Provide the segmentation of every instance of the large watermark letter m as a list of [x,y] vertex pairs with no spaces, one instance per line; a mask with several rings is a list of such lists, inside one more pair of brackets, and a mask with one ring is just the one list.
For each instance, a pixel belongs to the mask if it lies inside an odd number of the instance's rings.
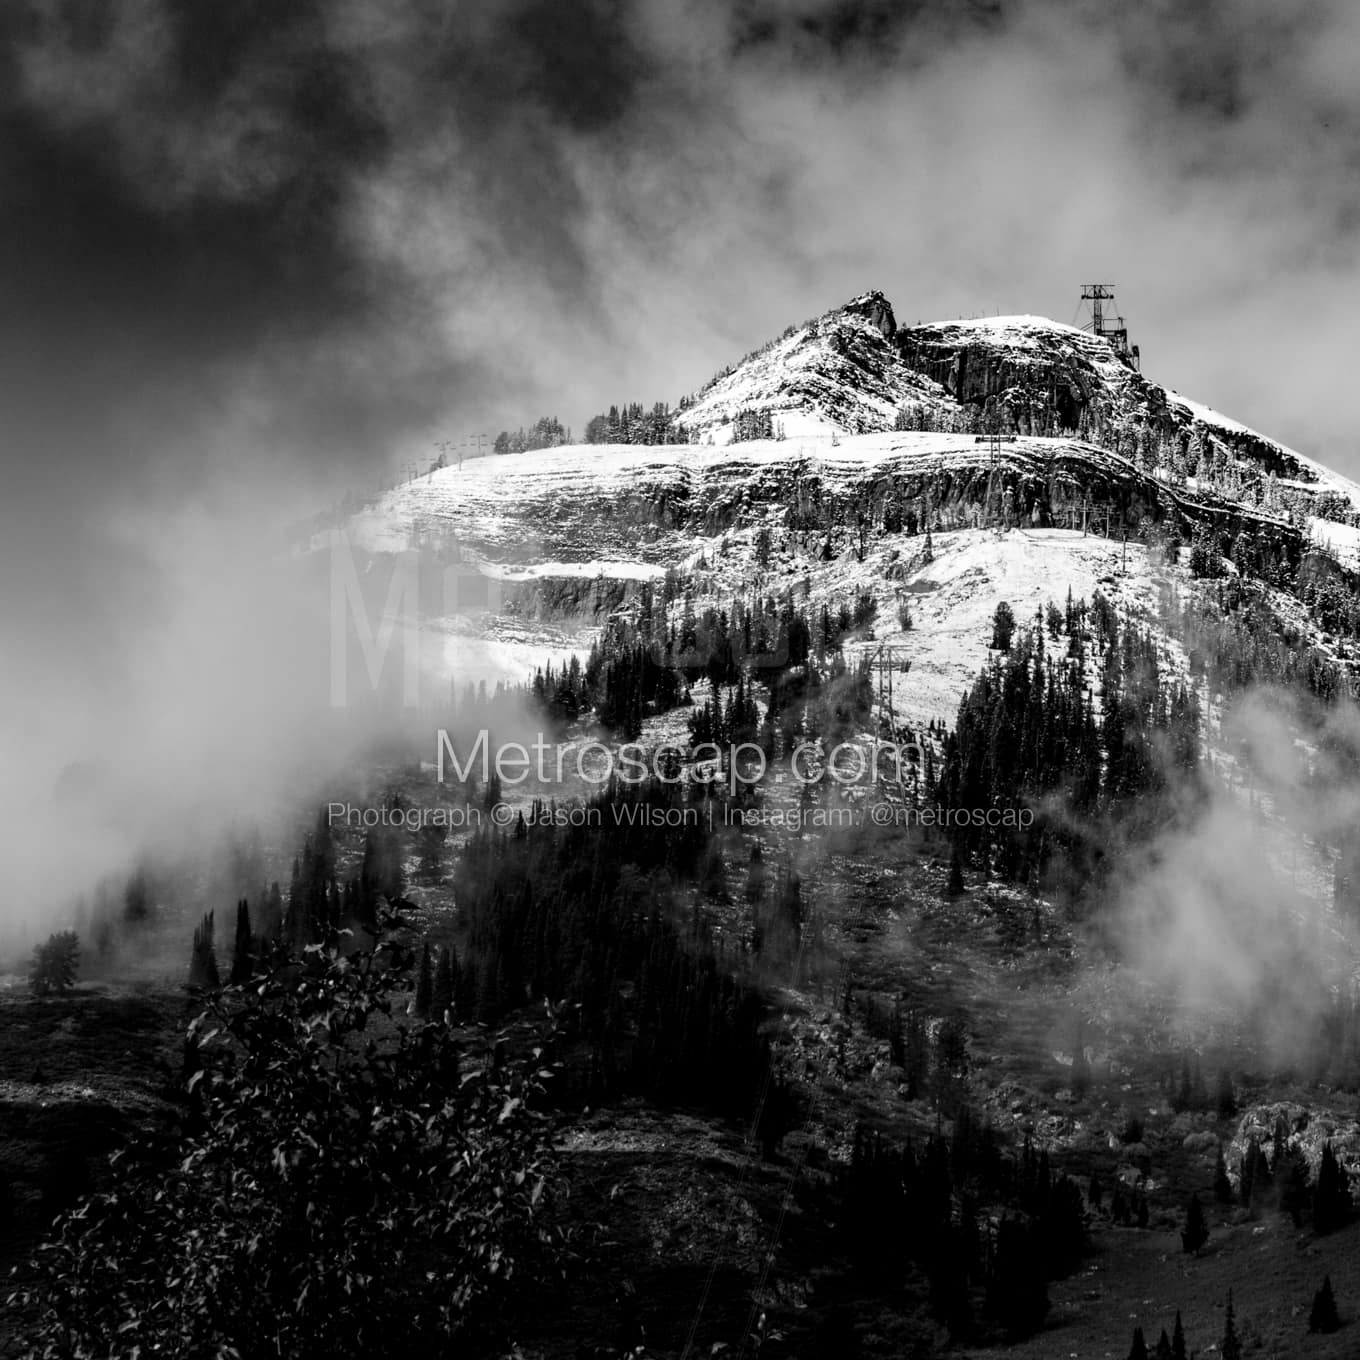
[[392,573],[375,638],[348,537],[342,530],[332,537],[330,581],[330,695],[332,708],[348,706],[348,633],[351,620],[363,654],[369,683],[376,693],[395,630],[402,625],[403,705],[416,708],[419,698],[420,649],[417,624],[419,596],[418,553],[408,551],[392,555]]

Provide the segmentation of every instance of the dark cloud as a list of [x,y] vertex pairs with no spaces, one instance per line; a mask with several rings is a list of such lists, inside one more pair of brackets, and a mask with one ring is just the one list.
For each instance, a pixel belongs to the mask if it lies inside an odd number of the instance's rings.
[[734,8],[732,44],[737,54],[771,48],[802,62],[819,62],[830,57],[849,63],[866,63],[875,68],[901,61],[912,63],[929,58],[940,43],[999,25],[1005,12],[1001,0],[805,0],[789,4],[774,0],[745,0]]
[[506,15],[506,47],[520,58],[520,68],[510,93],[513,98],[540,101],[549,116],[583,132],[597,131],[625,117],[651,73],[651,57],[635,44],[629,28],[629,7],[619,0],[529,0]]

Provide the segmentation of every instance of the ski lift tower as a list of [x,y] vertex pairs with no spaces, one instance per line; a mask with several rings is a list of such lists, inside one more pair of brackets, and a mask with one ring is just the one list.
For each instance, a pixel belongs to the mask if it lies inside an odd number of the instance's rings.
[[[1093,334],[1108,341],[1122,361],[1135,370],[1140,370],[1140,351],[1137,345],[1129,346],[1127,329],[1124,318],[1115,311],[1114,284],[1093,283],[1082,286],[1081,300],[1090,303],[1091,322],[1082,329],[1090,330]],[[1108,302],[1109,308],[1108,314],[1104,307]]]

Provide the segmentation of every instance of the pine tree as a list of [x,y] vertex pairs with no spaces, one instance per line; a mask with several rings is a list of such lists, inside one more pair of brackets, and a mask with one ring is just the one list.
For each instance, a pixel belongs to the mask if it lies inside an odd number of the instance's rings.
[[1131,1348],[1129,1354],[1129,1360],[1148,1360],[1148,1354],[1143,1331],[1141,1326],[1136,1326],[1133,1332]]
[[194,931],[189,978],[189,985],[193,987],[214,989],[220,986],[220,976],[215,953],[214,936],[214,912],[209,910]]
[[962,861],[958,847],[955,845],[952,855],[948,881],[946,887],[946,894],[951,897],[956,897],[962,894],[966,888],[962,867]]
[[1187,1360],[1187,1351],[1180,1310],[1177,1310],[1173,1328],[1171,1347],[1172,1360]]
[[1339,1163],[1329,1141],[1324,1144],[1314,1196],[1313,1216],[1315,1229],[1321,1236],[1332,1232],[1347,1221],[1352,1211],[1347,1174]]
[[1173,1360],[1172,1344],[1165,1329],[1162,1328],[1157,1344],[1153,1353],[1156,1360]]
[[1315,1292],[1309,1316],[1309,1332],[1326,1333],[1336,1332],[1341,1324],[1329,1276],[1326,1275],[1320,1289]]
[[232,965],[229,977],[232,984],[239,984],[248,981],[253,971],[253,941],[247,900],[243,898],[238,901]]
[[453,951],[449,945],[440,949],[433,984],[431,1006],[432,1016],[440,1022],[453,1010],[456,984],[456,963]]
[[1032,1232],[1024,1221],[1003,1217],[998,1227],[987,1293],[988,1310],[1012,1336],[1025,1336],[1038,1329],[1050,1306],[1042,1265],[1042,1258]]
[[1216,1095],[1216,1105],[1219,1118],[1224,1119],[1232,1118],[1237,1113],[1237,1104],[1235,1092],[1229,1071],[1225,1068],[1220,1071]]
[[1178,1113],[1186,1111],[1191,1107],[1193,1095],[1191,1072],[1188,1060],[1182,1059],[1180,1082],[1171,1101],[1171,1108]]
[[1202,1208],[1197,1195],[1193,1195],[1188,1203],[1185,1226],[1181,1233],[1181,1237],[1184,1253],[1191,1254],[1197,1252],[1208,1239],[1209,1235]]
[[999,652],[1009,652],[1016,625],[1015,617],[1010,605],[1005,600],[997,605],[993,617],[993,629],[991,647]]
[[1071,1083],[1072,1094],[1079,1099],[1083,1098],[1089,1089],[1091,1076],[1090,1065],[1085,1052],[1084,1037],[1079,1027],[1074,1054]]
[[1227,1298],[1224,1332],[1220,1348],[1221,1360],[1242,1360],[1241,1344],[1236,1329],[1232,1292],[1230,1288]]
[[30,987],[34,995],[41,996],[68,991],[74,984],[78,965],[79,945],[77,933],[71,930],[51,934],[46,943],[35,947],[29,978]]
[[150,914],[150,896],[145,871],[139,867],[132,875],[127,882],[124,893],[124,921],[131,926],[140,925],[148,919]]
[[1302,1226],[1303,1213],[1310,1199],[1309,1185],[1310,1171],[1306,1156],[1296,1148],[1283,1152],[1276,1182],[1279,1190],[1279,1211],[1289,1214],[1295,1227]]
[[423,948],[413,1006],[413,1014],[420,1019],[430,1018],[434,987],[433,965],[428,941]]

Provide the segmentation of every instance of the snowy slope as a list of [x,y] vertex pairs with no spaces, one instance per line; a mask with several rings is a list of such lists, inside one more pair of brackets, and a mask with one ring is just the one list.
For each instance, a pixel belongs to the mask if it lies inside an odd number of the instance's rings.
[[894,687],[894,712],[913,724],[940,717],[952,724],[960,697],[988,660],[992,617],[1001,600],[1009,603],[1017,619],[1025,624],[1049,601],[1062,605],[1070,588],[1074,598],[1090,600],[1099,589],[1130,617],[1150,618],[1161,583],[1178,573],[1155,562],[1144,545],[1123,545],[1101,537],[1060,529],[1014,529],[1001,534],[972,529],[934,536],[932,562],[914,567],[898,593],[909,602],[913,626],[904,633],[893,625],[891,613],[875,631],[876,639],[902,645],[911,664],[908,676]]
[[1139,450],[1159,461],[1176,448],[1204,450],[1216,461],[1215,493],[1278,513],[1318,514],[1333,520],[1360,515],[1360,486],[1284,445],[1152,381],[1123,361],[1107,341],[1085,330],[1031,315],[962,319],[897,327],[890,302],[873,290],[816,319],[790,329],[713,381],[675,417],[679,428],[697,442],[723,444],[732,440],[735,418],[742,412],[770,411],[776,430],[791,438],[887,431],[904,421],[911,428],[975,432],[984,419],[1027,434],[1078,433],[1132,456]]
[[701,390],[693,404],[679,411],[676,423],[693,438],[705,443],[730,443],[737,414],[768,410],[786,438],[892,430],[898,412],[905,406],[919,405],[941,417],[954,407],[949,395],[936,383],[901,364],[894,346],[895,324],[890,307],[880,293],[867,293],[842,307],[792,329]]
[[1360,484],[1334,471],[1322,464],[1208,407],[1165,388],[1169,404],[1185,412],[1191,421],[1203,427],[1209,432],[1231,441],[1263,444],[1274,450],[1283,462],[1293,465],[1292,478],[1298,489],[1310,492],[1335,493],[1360,512]]
[[[913,658],[915,703],[921,717],[951,717],[960,693],[985,658],[988,619],[1003,598],[1023,617],[1049,598],[1091,595],[1097,584],[1128,607],[1146,611],[1161,570],[1138,534],[1146,523],[1153,539],[1171,525],[1184,537],[1205,527],[1225,542],[1240,533],[1257,534],[1274,550],[1304,538],[1360,568],[1360,530],[1338,522],[1337,503],[1360,508],[1360,487],[1238,423],[1151,382],[1089,332],[1033,316],[995,317],[898,327],[887,299],[873,291],[781,336],[714,380],[676,415],[693,444],[564,447],[480,460],[439,470],[391,491],[312,547],[340,538],[363,552],[386,555],[417,547],[495,582],[503,608],[431,619],[456,649],[481,636],[510,667],[524,664],[537,640],[558,655],[652,582],[675,571],[698,597],[721,605],[737,593],[809,590],[813,601],[839,602],[868,590],[879,598],[876,639],[897,638],[897,606],[906,598],[918,625],[902,639]],[[737,414],[770,409],[782,438],[730,443]],[[1213,472],[1187,476],[1158,459],[1192,441]],[[1009,428],[1044,430],[995,443],[973,432],[983,411]],[[1114,569],[1124,547],[1095,533],[1131,525],[1127,577]],[[933,564],[917,561],[927,523],[938,546]],[[1078,425],[1098,442],[1052,431]]]
[[[535,451],[443,469],[395,489],[350,520],[341,532],[355,545],[372,552],[398,552],[419,544],[456,541],[471,559],[513,567],[537,576],[602,574],[634,580],[686,561],[700,541],[758,522],[787,523],[794,493],[816,494],[833,514],[894,479],[933,479],[946,486],[992,475],[992,447],[972,435],[925,432],[893,432],[859,436],[753,441],[722,447],[695,445],[591,445]],[[1147,497],[1173,495],[1118,454],[1074,439],[1029,437],[999,444],[997,472],[1039,481],[1054,478],[1071,487],[1142,488]]]

